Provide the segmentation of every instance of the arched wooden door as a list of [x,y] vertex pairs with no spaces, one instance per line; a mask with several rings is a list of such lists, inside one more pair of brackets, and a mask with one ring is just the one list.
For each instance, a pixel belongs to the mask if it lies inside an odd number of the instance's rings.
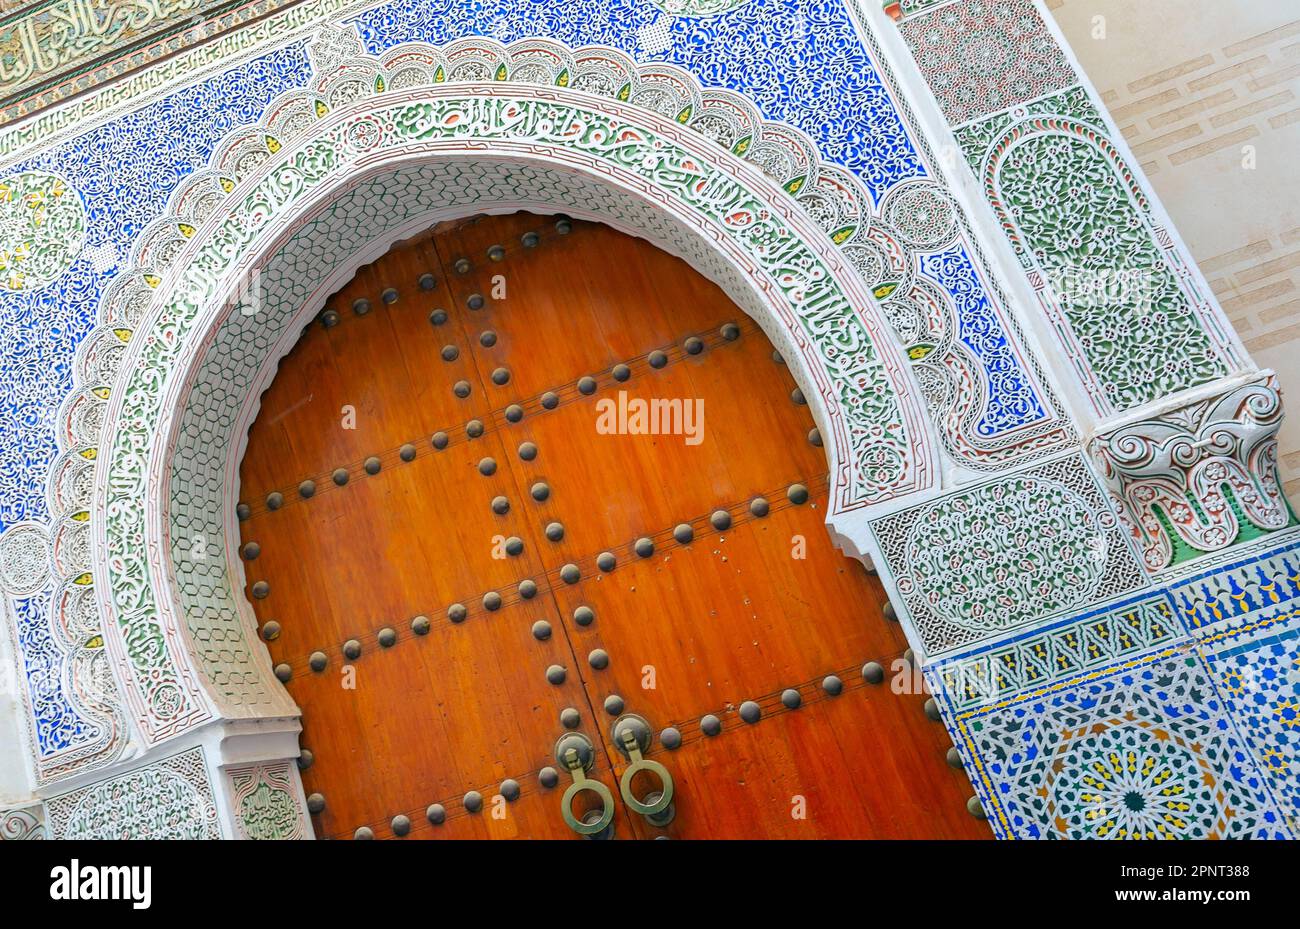
[[[889,682],[906,645],[898,625],[882,617],[883,590],[861,565],[834,550],[824,526],[828,466],[802,395],[765,336],[717,287],[679,260],[605,226],[519,214],[444,224],[361,270],[305,331],[264,396],[242,466],[242,540],[250,595],[278,673],[303,710],[304,780],[320,837],[576,837],[560,811],[575,776],[604,784],[611,798],[581,789],[572,806],[579,826],[610,808],[617,837],[984,837],[988,830],[965,812],[969,783],[946,763],[947,734],[923,712],[924,694],[894,694]],[[647,816],[629,809],[618,784],[630,763],[612,733],[617,719],[635,736],[653,733],[643,756],[666,767],[675,788],[670,808]],[[632,797],[653,807],[660,779],[645,771],[632,777]],[[564,768],[587,740],[591,769],[575,775]],[[885,678],[873,685],[861,670],[873,660]]]

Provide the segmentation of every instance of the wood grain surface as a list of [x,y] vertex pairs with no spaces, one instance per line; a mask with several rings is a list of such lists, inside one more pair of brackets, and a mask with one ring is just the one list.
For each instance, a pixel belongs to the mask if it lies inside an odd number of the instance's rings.
[[[876,578],[834,549],[824,525],[827,463],[795,383],[763,334],[719,289],[680,260],[606,227],[519,213],[444,224],[390,251],[332,297],[322,318],[308,327],[267,391],[242,465],[243,539],[261,550],[246,563],[248,583],[268,582],[270,594],[253,602],[260,624],[279,623],[271,657],[292,669],[287,688],[303,710],[303,744],[314,756],[303,786],[326,799],[313,824],[321,837],[349,838],[362,825],[389,839],[395,815],[410,817],[410,838],[578,838],[560,816],[561,795],[571,779],[554,757],[563,711],[571,708],[598,751],[592,772],[616,797],[614,836],[701,838],[989,837],[988,828],[965,812],[971,786],[944,761],[950,742],[942,725],[927,719],[899,627],[882,616],[884,594]],[[675,784],[674,820],[657,828],[616,798],[627,762],[610,737],[617,702],[659,732],[673,726],[682,744],[668,751],[656,736],[648,755],[668,767]],[[606,434],[598,430],[602,401],[616,401],[702,403],[700,441],[681,434]],[[884,683],[867,684],[861,666],[874,659],[886,668]],[[738,713],[745,700],[758,703],[762,718],[750,725]],[[539,771],[560,768],[557,787],[542,786]],[[749,505],[759,495],[770,503],[767,516],[754,516]],[[803,505],[786,496],[793,483],[810,489]],[[643,773],[633,786],[639,796],[659,786]],[[839,697],[821,687],[831,673],[844,682]],[[722,732],[705,736],[700,720],[712,713]],[[425,810],[443,805],[446,822],[431,825]],[[519,783],[517,800],[500,797],[506,779]],[[465,809],[469,790],[483,795],[480,812]],[[654,541],[648,558],[633,549],[641,537]],[[355,661],[342,653],[348,639],[362,646]],[[550,666],[566,669],[562,684],[547,681]],[[719,531],[710,519],[725,510],[731,525]],[[411,630],[417,616],[429,617],[427,635]],[[798,709],[781,702],[790,688],[799,692]],[[309,667],[316,651],[327,658],[323,672]],[[521,553],[504,554],[506,539],[522,542]],[[576,584],[561,576],[565,565],[578,567]],[[690,542],[673,538],[681,525],[691,526]],[[599,669],[589,659],[597,649],[609,660]]]

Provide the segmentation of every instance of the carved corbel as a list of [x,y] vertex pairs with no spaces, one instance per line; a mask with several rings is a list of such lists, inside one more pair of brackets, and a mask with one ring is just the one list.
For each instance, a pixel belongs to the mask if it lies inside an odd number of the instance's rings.
[[1107,483],[1117,510],[1142,552],[1147,570],[1157,571],[1205,553],[1218,551],[1295,522],[1280,485],[1277,468],[1277,436],[1283,417],[1281,398],[1273,372],[1268,372],[1220,393],[1096,435],[1088,443],[1088,450]]

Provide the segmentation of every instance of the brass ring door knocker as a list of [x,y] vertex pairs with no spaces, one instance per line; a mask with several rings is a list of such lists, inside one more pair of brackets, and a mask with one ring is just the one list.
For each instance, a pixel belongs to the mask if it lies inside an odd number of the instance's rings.
[[[562,815],[567,825],[578,834],[593,837],[606,831],[614,819],[615,811],[613,795],[609,788],[599,780],[587,777],[587,772],[594,765],[595,757],[594,747],[588,738],[579,733],[569,733],[556,743],[556,758],[570,774],[573,781],[562,796]],[[573,812],[573,802],[586,790],[595,793],[602,803],[597,816],[585,816],[580,820]]]
[[[648,751],[652,738],[651,728],[645,719],[635,714],[626,714],[615,721],[611,733],[615,745],[631,762],[620,780],[620,792],[626,804],[635,812],[644,816],[655,826],[665,826],[675,817],[675,809],[672,804],[674,793],[674,781],[668,769],[658,761],[643,757],[643,752]],[[634,794],[633,781],[637,774],[644,771],[655,775],[660,781],[659,789],[648,792],[639,798]]]

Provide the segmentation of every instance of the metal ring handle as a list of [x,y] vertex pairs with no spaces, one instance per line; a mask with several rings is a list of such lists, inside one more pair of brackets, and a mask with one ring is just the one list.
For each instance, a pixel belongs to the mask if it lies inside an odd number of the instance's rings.
[[[625,802],[634,812],[647,816],[658,814],[667,808],[672,802],[674,791],[673,779],[667,768],[655,760],[638,757],[625,771],[620,781],[620,791]],[[661,796],[651,804],[644,803],[635,796],[632,790],[632,782],[635,775],[642,771],[651,772],[659,778],[661,785]]]
[[[593,835],[604,831],[611,823],[615,814],[615,810],[612,793],[603,782],[583,777],[579,779],[576,771],[574,782],[568,787],[562,799],[562,814],[567,825],[576,832],[583,835]],[[593,791],[602,801],[602,812],[600,817],[595,823],[582,823],[572,812],[573,801],[584,791]]]

